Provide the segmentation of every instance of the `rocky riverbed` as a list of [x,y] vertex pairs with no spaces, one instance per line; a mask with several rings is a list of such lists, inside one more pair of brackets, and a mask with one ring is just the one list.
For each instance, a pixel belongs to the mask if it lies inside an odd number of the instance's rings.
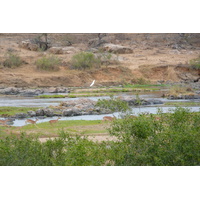
[[[101,108],[96,106],[97,101],[95,101],[90,99],[80,98],[82,99],[78,99],[69,101],[61,102],[60,105],[56,106],[51,106],[44,108],[37,109],[36,111],[31,110],[26,113],[18,113],[11,117],[9,118],[16,119],[21,119],[33,117],[42,118],[47,117],[62,116],[64,117],[69,116],[92,115],[110,114],[113,112],[109,109],[107,109]],[[126,101],[131,106],[144,105],[148,105],[163,104],[163,102],[159,100],[153,99],[148,100],[142,99],[141,98],[139,102],[137,101],[139,100],[132,97],[128,96],[126,97],[122,97],[121,100]]]

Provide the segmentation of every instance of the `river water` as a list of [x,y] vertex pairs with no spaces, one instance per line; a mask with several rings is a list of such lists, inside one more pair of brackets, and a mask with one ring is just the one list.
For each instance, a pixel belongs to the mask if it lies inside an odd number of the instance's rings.
[[[0,99],[0,108],[1,106],[22,107],[47,107],[51,105],[55,106],[59,105],[60,102],[68,101],[72,101],[80,98],[67,98],[45,99],[39,99],[29,98],[1,96]],[[161,108],[164,114],[165,113],[176,107],[165,106],[161,104],[159,105],[152,105],[137,107],[132,108],[132,114],[137,115],[140,113],[146,112],[154,114],[156,114],[158,110],[158,108]],[[161,97],[161,93],[159,92],[155,92],[153,93],[143,94],[139,95],[140,98],[149,99],[155,99],[160,100],[164,102],[182,102],[189,101],[193,102],[195,101],[200,102],[200,100],[170,100]],[[104,116],[113,116],[113,114],[108,114],[104,115],[87,115],[68,117],[61,117],[60,121],[61,120],[102,120]],[[27,119],[16,119],[15,121],[14,119],[12,126],[24,126],[25,124],[25,120]],[[36,123],[47,122],[53,119],[57,119],[57,117],[48,117],[43,119],[38,119],[40,120]],[[83,97],[89,99],[96,101],[99,99],[106,99],[110,98],[109,96],[106,96],[102,97]],[[200,111],[200,107],[198,106],[194,106],[192,107],[188,107],[192,112],[196,112]],[[129,95],[131,94],[127,94],[123,93],[124,94],[116,95],[116,97],[119,96]],[[119,113],[114,113],[115,117],[119,117]],[[136,97],[136,95],[132,94],[131,95],[132,97]]]

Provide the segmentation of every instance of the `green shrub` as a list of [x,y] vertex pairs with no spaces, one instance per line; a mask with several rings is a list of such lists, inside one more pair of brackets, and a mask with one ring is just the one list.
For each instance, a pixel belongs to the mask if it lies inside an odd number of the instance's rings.
[[61,62],[59,58],[55,56],[49,56],[47,57],[45,56],[41,58],[36,61],[36,63],[37,69],[42,70],[51,71],[55,71],[59,70],[59,67],[58,67],[60,63]]
[[120,112],[125,113],[129,111],[130,111],[130,107],[127,102],[123,101],[122,100],[118,98],[113,98],[115,97],[111,96],[110,99],[99,99],[96,104],[96,106],[102,108],[111,110],[113,112]]
[[3,63],[4,66],[7,67],[11,68],[14,67],[20,67],[18,66],[22,65],[23,62],[21,58],[17,55],[12,53],[8,53],[6,56],[7,57],[5,61]]
[[189,64],[190,64],[192,68],[196,69],[200,69],[200,57],[192,60],[190,60]]
[[92,69],[90,68],[100,67],[101,63],[100,59],[96,58],[94,54],[92,53],[86,52],[82,52],[80,53],[79,53],[73,56],[71,62],[72,67],[76,69]]
[[128,117],[120,121],[114,121],[112,126],[110,129],[110,134],[117,136],[121,143],[118,143],[118,148],[119,159],[112,158],[115,162],[116,165],[135,165],[137,166],[142,165],[149,166],[147,165],[166,166],[177,166],[200,165],[200,125],[198,121],[200,118],[200,113],[192,113],[187,109],[181,108],[177,108],[172,112],[174,113],[164,114],[161,112],[158,113],[160,119],[158,120],[152,115],[141,115],[137,118],[132,118]]

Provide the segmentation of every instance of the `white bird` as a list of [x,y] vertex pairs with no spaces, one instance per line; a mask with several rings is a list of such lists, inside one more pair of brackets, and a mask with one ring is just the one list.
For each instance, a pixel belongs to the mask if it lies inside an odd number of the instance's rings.
[[90,86],[91,87],[94,85],[95,81],[94,79]]

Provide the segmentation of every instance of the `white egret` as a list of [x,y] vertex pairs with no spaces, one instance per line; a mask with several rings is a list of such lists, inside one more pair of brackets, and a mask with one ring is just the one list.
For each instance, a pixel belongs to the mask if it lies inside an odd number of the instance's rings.
[[95,81],[94,79],[90,86],[91,87],[94,85]]

